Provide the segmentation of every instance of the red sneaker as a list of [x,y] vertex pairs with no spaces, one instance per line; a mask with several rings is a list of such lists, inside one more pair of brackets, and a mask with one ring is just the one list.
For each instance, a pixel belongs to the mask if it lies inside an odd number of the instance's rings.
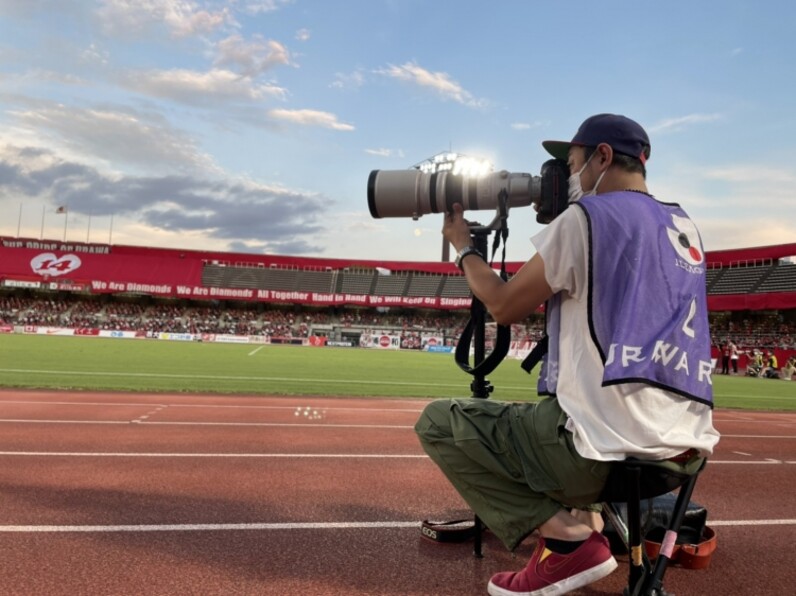
[[488,585],[488,593],[492,596],[551,596],[563,594],[592,583],[608,575],[618,566],[610,550],[608,540],[595,530],[583,544],[570,554],[566,555],[556,554],[546,548],[544,537],[540,538],[536,548],[526,568],[520,572],[505,572],[494,575]]

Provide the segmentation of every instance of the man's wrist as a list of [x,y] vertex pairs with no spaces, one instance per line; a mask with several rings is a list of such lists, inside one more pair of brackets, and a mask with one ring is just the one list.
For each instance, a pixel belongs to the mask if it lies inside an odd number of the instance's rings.
[[467,256],[472,255],[478,255],[482,260],[486,261],[484,255],[473,246],[469,245],[462,248],[458,253],[455,259],[455,264],[459,269],[463,270],[463,261]]

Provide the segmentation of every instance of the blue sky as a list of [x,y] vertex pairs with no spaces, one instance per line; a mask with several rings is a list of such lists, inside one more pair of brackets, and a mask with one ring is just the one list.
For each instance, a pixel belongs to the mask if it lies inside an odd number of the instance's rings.
[[[112,228],[112,243],[326,257],[432,261],[441,258],[440,217],[372,220],[367,209],[366,182],[372,169],[403,169],[448,149],[492,161],[496,168],[537,175],[546,157],[541,140],[571,138],[583,118],[602,112],[622,113],[642,123],[652,139],[647,185],[659,199],[682,204],[699,226],[707,250],[796,242],[796,100],[794,71],[796,4],[784,1],[594,2],[355,0],[0,0],[0,234],[39,238],[44,211],[44,237],[62,239],[65,219],[54,210],[67,205],[67,240],[107,242]],[[534,252],[527,238],[541,229],[529,207],[511,211],[508,260],[525,260]],[[492,214],[484,212],[469,217],[488,222]]]

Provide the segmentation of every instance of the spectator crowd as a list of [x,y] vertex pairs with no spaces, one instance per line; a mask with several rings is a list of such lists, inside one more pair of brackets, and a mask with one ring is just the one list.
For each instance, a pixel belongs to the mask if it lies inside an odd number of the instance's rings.
[[[118,299],[107,296],[91,298],[8,293],[0,295],[0,326],[39,326],[126,331],[245,335],[290,338],[306,338],[312,335],[328,335],[333,328],[362,332],[372,336],[379,334],[400,335],[402,348],[420,348],[423,336],[436,336],[452,344],[460,336],[469,317],[469,311],[417,311],[334,307],[330,308],[255,303],[213,302],[201,303],[176,300],[142,299]],[[748,314],[743,318],[725,313],[711,313],[712,342],[719,352],[720,373],[737,373],[740,356],[745,355],[749,366],[755,366],[759,355],[763,360],[763,369],[773,349],[796,350],[796,312]],[[512,339],[522,343],[537,341],[543,336],[544,316],[538,315],[512,327]],[[796,361],[783,362],[783,368],[796,365]]]

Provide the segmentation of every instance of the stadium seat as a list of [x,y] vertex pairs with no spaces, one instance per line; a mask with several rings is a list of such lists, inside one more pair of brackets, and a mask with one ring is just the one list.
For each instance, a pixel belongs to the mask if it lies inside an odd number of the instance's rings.
[[[628,584],[624,591],[625,596],[662,596],[666,594],[662,586],[664,574],[670,559],[698,477],[706,463],[706,459],[687,453],[687,458],[679,456],[673,460],[657,461],[644,461],[631,458],[614,464],[601,497],[604,515],[613,526],[630,554]],[[669,493],[680,488],[660,550],[654,564],[650,563],[644,547],[644,536],[642,520],[641,501]],[[623,521],[618,507],[618,503],[627,503],[627,525]]]

